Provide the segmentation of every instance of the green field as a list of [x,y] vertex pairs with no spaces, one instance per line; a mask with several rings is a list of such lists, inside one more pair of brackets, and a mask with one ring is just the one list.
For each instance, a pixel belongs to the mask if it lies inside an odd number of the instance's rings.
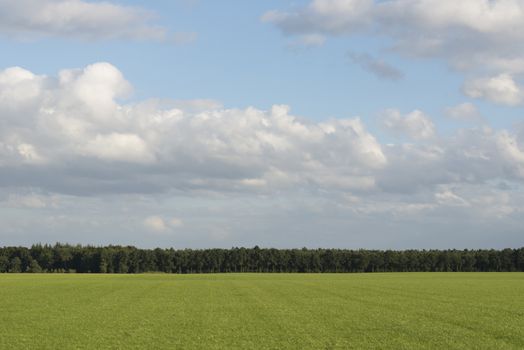
[[373,274],[272,274],[150,275],[0,274],[0,349],[351,349],[385,349],[524,349],[524,273],[378,273]]

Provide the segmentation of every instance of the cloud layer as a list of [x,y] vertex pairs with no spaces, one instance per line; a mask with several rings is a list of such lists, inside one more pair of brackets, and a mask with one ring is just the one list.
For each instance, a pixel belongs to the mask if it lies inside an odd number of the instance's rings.
[[[305,213],[333,218],[337,233],[343,230],[342,218],[369,225],[377,218],[392,220],[409,217],[413,220],[453,216],[460,212],[457,223],[467,217],[500,220],[522,215],[524,200],[521,189],[524,178],[524,128],[518,126],[513,130],[498,130],[485,126],[473,126],[442,137],[429,116],[418,109],[405,114],[393,109],[382,112],[383,127],[399,137],[395,143],[381,143],[358,117],[315,122],[293,115],[288,106],[276,105],[266,111],[252,107],[243,109],[225,108],[213,100],[174,101],[175,107],[166,107],[154,100],[131,103],[121,102],[132,92],[132,86],[118,69],[109,63],[96,63],[80,69],[66,69],[53,76],[39,75],[18,67],[8,68],[0,72],[0,204],[12,210],[49,210],[67,203],[96,201],[87,212],[99,206],[106,206],[104,197],[173,198],[184,197],[184,201],[215,200],[223,204],[214,212],[204,213],[213,229],[202,227],[197,214],[188,209],[175,219],[172,212],[163,212],[160,203],[121,213],[140,218],[135,224],[152,232],[191,231],[195,226],[221,239],[228,239],[254,222],[267,226],[276,225],[281,215],[303,215],[292,222],[303,222]],[[449,111],[450,115],[470,117],[475,111],[471,105],[459,105]],[[231,212],[229,205],[245,197],[253,208],[252,213],[240,202],[235,204],[245,223]],[[65,218],[53,216],[52,225],[63,225]],[[287,198],[280,204],[277,198]]]
[[[166,191],[172,189],[197,189],[266,191],[282,188],[313,188],[352,191],[381,191],[379,179],[386,176],[396,177],[392,171],[409,158],[411,168],[435,167],[434,173],[448,174],[443,178],[434,181],[422,176],[412,181],[413,185],[421,181],[436,185],[476,178],[479,182],[498,179],[521,180],[524,173],[524,155],[521,134],[505,130],[479,129],[465,129],[446,139],[436,137],[435,127],[429,116],[417,110],[403,116],[396,109],[383,112],[383,125],[387,129],[415,140],[431,140],[420,144],[383,145],[367,130],[360,118],[334,119],[316,123],[291,115],[289,107],[276,105],[267,111],[254,108],[238,109],[225,109],[214,103],[198,103],[204,110],[194,109],[189,102],[177,108],[163,108],[155,101],[127,104],[118,103],[119,99],[128,95],[132,88],[118,69],[108,63],[97,63],[81,69],[62,70],[57,77],[41,76],[17,67],[0,70],[0,165],[6,175],[0,184],[45,187],[59,192],[108,191]],[[23,177],[12,175],[27,172]]]
[[[229,109],[208,110],[194,113],[178,109],[159,109],[153,101],[131,105],[121,105],[116,100],[129,92],[130,86],[118,69],[107,63],[98,63],[79,70],[62,70],[56,78],[39,76],[20,68],[10,68],[0,72],[0,110],[3,116],[0,149],[0,164],[14,173],[30,167],[47,172],[60,171],[72,186],[64,191],[88,190],[74,188],[75,178],[70,173],[87,166],[93,174],[86,176],[83,187],[89,186],[91,191],[102,190],[98,182],[112,181],[105,176],[114,169],[122,178],[114,180],[120,183],[129,182],[130,190],[142,191],[155,189],[212,187],[236,189],[256,189],[277,186],[316,184],[320,186],[339,186],[343,188],[367,188],[375,186],[372,172],[385,166],[387,162],[380,145],[358,118],[312,123],[292,116],[287,106],[275,106],[268,112],[249,107],[245,110]],[[16,176],[14,181],[22,181],[26,185],[50,186],[36,174],[25,181]],[[135,171],[151,176],[134,177]]]

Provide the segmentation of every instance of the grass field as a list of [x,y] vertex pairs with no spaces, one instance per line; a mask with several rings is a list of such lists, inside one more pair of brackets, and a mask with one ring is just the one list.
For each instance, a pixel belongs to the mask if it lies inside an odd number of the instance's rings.
[[454,349],[524,349],[524,273],[379,273],[373,274],[275,274],[152,275],[0,274],[0,349],[330,349]]

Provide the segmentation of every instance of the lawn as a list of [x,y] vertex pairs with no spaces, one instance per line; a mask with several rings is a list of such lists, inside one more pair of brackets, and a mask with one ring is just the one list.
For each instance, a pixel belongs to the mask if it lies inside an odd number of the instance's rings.
[[385,349],[524,349],[524,273],[376,273],[372,274],[237,274],[181,275],[148,274],[134,275],[27,274],[0,274],[0,349]]

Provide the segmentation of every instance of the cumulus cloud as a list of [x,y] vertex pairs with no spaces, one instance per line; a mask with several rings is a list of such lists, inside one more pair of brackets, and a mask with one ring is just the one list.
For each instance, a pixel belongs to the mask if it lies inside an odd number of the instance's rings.
[[[263,20],[274,23],[286,34],[316,33],[330,35],[346,35],[358,32],[374,31],[392,37],[395,41],[395,47],[410,54],[429,56],[450,54],[449,59],[457,68],[466,68],[490,62],[490,58],[496,58],[489,67],[521,72],[524,66],[519,54],[521,49],[511,44],[522,37],[524,30],[524,7],[519,0],[495,1],[482,0],[448,1],[424,0],[395,0],[386,2],[369,0],[314,0],[307,6],[294,12],[271,11],[263,16]],[[494,50],[492,45],[503,48],[502,52]]]
[[[462,224],[466,216],[492,225],[503,218],[505,225],[521,215],[524,196],[521,189],[524,178],[524,132],[518,129],[498,130],[481,125],[457,130],[444,136],[437,134],[430,118],[419,109],[406,114],[394,109],[383,112],[382,121],[386,129],[403,136],[388,144],[381,144],[359,117],[314,122],[294,115],[288,106],[276,105],[267,110],[250,107],[241,109],[227,108],[212,100],[122,102],[133,88],[118,69],[109,63],[96,63],[80,69],[66,69],[53,76],[38,75],[22,68],[10,68],[0,71],[0,208],[0,219],[15,231],[28,226],[23,210],[31,210],[33,227],[45,226],[46,232],[66,232],[55,240],[66,240],[72,226],[79,227],[85,237],[103,227],[123,227],[121,242],[139,226],[148,231],[164,234],[146,236],[172,244],[169,233],[178,232],[177,240],[187,234],[186,241],[202,245],[214,226],[218,237],[230,244],[254,227],[281,233],[284,228],[298,226],[294,243],[302,241],[304,232],[311,234],[313,244],[319,244],[318,231],[328,226],[346,234],[348,225],[364,232],[378,221],[395,222],[402,220],[433,220],[441,225],[452,220]],[[459,105],[448,112],[463,116],[471,112],[471,105]],[[56,209],[54,195],[66,204]],[[259,235],[241,243],[257,244]],[[56,211],[50,218],[44,214]],[[144,218],[144,213],[156,213]],[[387,226],[376,227],[377,232]]]
[[435,126],[429,117],[419,110],[415,110],[404,116],[398,110],[390,109],[383,112],[383,116],[382,121],[383,125],[386,129],[396,133],[407,135],[409,137],[416,140],[421,140],[433,138],[435,135]]
[[136,162],[148,162],[153,160],[153,156],[149,152],[148,147],[144,140],[134,134],[111,133],[107,135],[97,135],[92,139],[87,142],[83,149],[82,154],[93,156],[102,159],[112,161],[110,160]]
[[465,90],[468,95],[488,99],[493,102],[514,105],[521,102],[522,96],[514,81],[524,75],[524,50],[522,45],[514,45],[524,39],[524,5],[521,0],[467,0],[461,1],[445,0],[395,0],[389,1],[367,0],[313,0],[307,5],[291,12],[274,11],[268,12],[262,17],[263,21],[274,23],[285,35],[311,35],[338,36],[365,35],[387,37],[391,44],[389,48],[408,57],[439,58],[444,60],[455,69],[475,77],[491,76],[495,78],[476,80],[465,85],[470,87]]
[[507,190],[499,186],[501,181],[509,183],[518,188],[524,179],[524,155],[523,139],[513,132],[506,130],[495,130],[485,127],[480,128],[462,129],[453,135],[442,138],[434,138],[431,143],[421,144],[392,144],[384,148],[384,152],[388,158],[388,165],[377,175],[376,184],[384,193],[408,194],[412,195],[428,191],[441,192],[452,187],[455,194],[457,188],[470,187],[475,186],[475,190],[461,197],[472,203],[467,197],[473,197],[479,193],[489,191],[499,192]]
[[474,79],[466,81],[463,88],[464,93],[468,96],[474,98],[482,98],[501,104],[513,106],[521,104],[524,100],[524,92],[521,86],[519,86],[509,74],[502,74],[494,77]]
[[[395,217],[411,216],[420,213],[437,215],[442,208],[456,208],[473,212],[503,205],[505,209],[497,211],[496,217],[518,213],[519,201],[498,184],[503,182],[512,188],[524,182],[524,134],[511,130],[495,130],[485,127],[462,129],[451,135],[440,138],[431,119],[419,109],[406,114],[392,109],[383,113],[382,122],[386,129],[408,138],[383,146],[358,117],[315,122],[293,115],[288,106],[276,105],[266,111],[252,107],[241,109],[227,108],[206,100],[183,103],[175,101],[172,107],[155,100],[124,104],[120,99],[131,92],[131,85],[117,68],[107,63],[97,63],[81,69],[66,69],[53,76],[38,75],[21,68],[9,68],[0,72],[0,186],[7,195],[8,207],[47,208],[51,202],[37,193],[66,194],[85,197],[132,195],[171,196],[178,193],[188,197],[212,196],[223,198],[273,195],[283,193],[293,199],[298,193],[322,200],[321,206],[340,208],[361,216],[389,213]],[[153,232],[170,232],[184,224],[182,220],[160,212],[143,219],[143,227]],[[470,107],[455,108],[468,111]]]
[[141,8],[121,5],[109,2],[98,2],[78,0],[0,0],[0,33],[10,37],[29,38],[50,36],[72,38],[77,38],[89,40],[104,39],[123,39],[169,41],[176,43],[187,43],[195,40],[197,34],[184,32],[171,34],[164,28],[150,23],[155,14]]
[[[175,103],[178,107],[163,109],[154,101],[126,105],[118,102],[121,97],[127,96],[131,87],[117,68],[107,63],[97,63],[84,68],[63,70],[55,77],[39,76],[21,68],[8,68],[0,73],[0,98],[0,110],[2,114],[0,134],[0,164],[11,173],[9,182],[23,182],[27,186],[45,186],[44,182],[51,182],[50,187],[63,186],[64,191],[84,191],[111,188],[120,191],[119,186],[135,187],[136,191],[165,191],[171,189],[220,188],[234,191],[294,185],[360,189],[374,187],[373,172],[388,163],[380,144],[366,129],[360,119],[335,119],[319,123],[315,123],[293,116],[287,106],[273,106],[268,112],[254,108],[240,109],[224,109],[215,103],[203,101],[188,103]],[[39,165],[39,171],[58,172],[68,180],[56,184],[53,176],[26,175],[22,177],[12,176],[24,166]],[[80,169],[87,166],[89,170],[84,179],[75,178]],[[116,164],[121,164],[118,169],[113,169]],[[74,188],[81,181],[81,188]]]

